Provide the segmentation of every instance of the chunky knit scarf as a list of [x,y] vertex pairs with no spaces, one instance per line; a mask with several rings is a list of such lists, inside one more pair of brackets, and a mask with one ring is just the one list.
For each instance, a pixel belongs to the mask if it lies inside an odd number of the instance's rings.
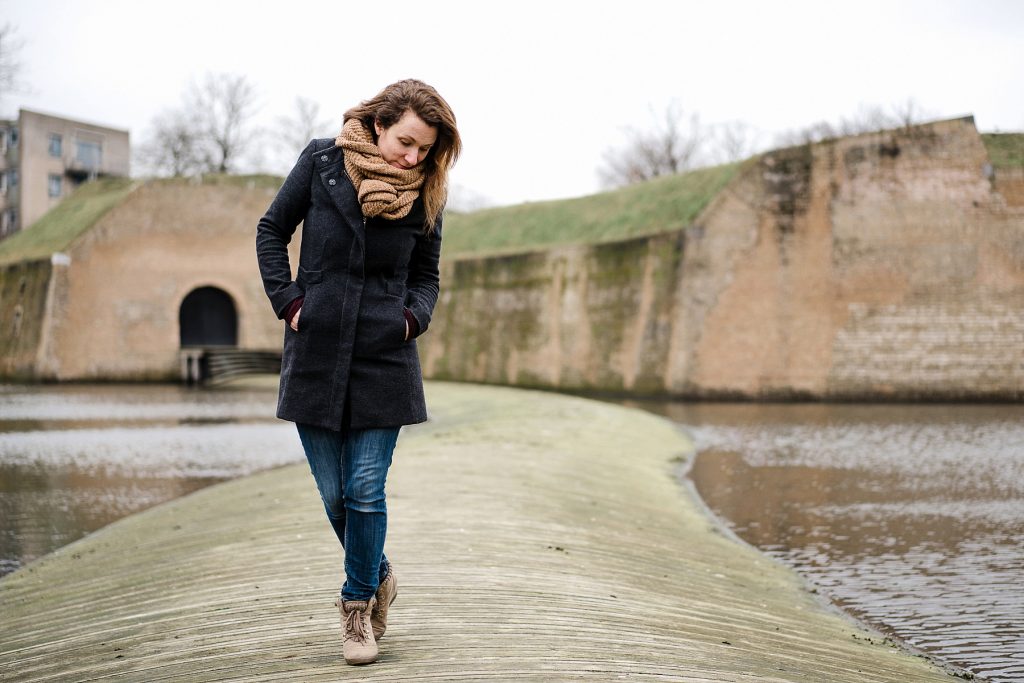
[[398,219],[408,215],[423,183],[423,173],[421,165],[407,170],[393,167],[384,160],[370,132],[359,119],[351,118],[345,124],[335,143],[344,150],[344,159],[346,170],[355,187],[364,217],[380,216],[387,219]]

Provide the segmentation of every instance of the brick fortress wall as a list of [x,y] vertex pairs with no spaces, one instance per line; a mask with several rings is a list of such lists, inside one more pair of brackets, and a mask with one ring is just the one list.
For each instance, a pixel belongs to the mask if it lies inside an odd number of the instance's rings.
[[751,162],[687,229],[613,244],[584,245],[510,256],[444,259],[441,297],[431,330],[420,343],[425,372],[430,377],[557,388],[698,397],[792,398],[1021,398],[1024,393],[1024,179],[1021,169],[995,169],[970,118],[845,138],[771,152]]

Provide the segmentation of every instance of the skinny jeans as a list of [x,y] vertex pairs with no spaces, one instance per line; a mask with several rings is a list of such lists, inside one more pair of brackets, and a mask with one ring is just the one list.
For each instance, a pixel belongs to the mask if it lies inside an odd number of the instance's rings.
[[342,600],[367,600],[373,596],[388,572],[388,562],[383,552],[387,527],[385,484],[400,428],[332,430],[314,426],[297,424],[298,433],[330,523],[345,552],[344,567],[346,578],[341,591]]

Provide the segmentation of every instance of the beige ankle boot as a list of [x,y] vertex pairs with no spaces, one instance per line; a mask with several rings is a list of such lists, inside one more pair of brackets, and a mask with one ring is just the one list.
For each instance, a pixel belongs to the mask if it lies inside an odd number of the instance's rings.
[[375,595],[376,604],[371,613],[371,623],[375,639],[379,640],[385,633],[389,608],[397,596],[397,583],[393,569],[390,565],[387,575],[380,584]]
[[378,648],[375,641],[370,620],[371,613],[376,603],[376,599],[372,597],[367,601],[343,601],[339,599],[335,603],[341,614],[343,637],[343,652],[346,663],[353,665],[368,664],[376,661],[378,654]]

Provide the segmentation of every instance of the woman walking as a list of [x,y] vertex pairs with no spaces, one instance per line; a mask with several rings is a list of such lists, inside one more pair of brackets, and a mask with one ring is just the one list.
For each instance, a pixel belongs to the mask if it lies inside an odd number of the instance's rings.
[[[296,423],[298,433],[330,522],[345,551],[345,579],[337,604],[342,617],[344,658],[351,665],[376,661],[378,640],[384,635],[389,609],[397,594],[395,571],[383,552],[387,525],[384,485],[401,425],[423,422],[427,417],[415,338],[427,330],[438,294],[441,223],[449,170],[462,150],[453,110],[432,87],[411,78],[389,85],[376,96],[346,111],[340,136],[310,141],[257,227],[257,254],[264,287],[277,316],[286,322],[277,417]],[[293,280],[287,247],[300,221],[303,227],[297,275]]]

